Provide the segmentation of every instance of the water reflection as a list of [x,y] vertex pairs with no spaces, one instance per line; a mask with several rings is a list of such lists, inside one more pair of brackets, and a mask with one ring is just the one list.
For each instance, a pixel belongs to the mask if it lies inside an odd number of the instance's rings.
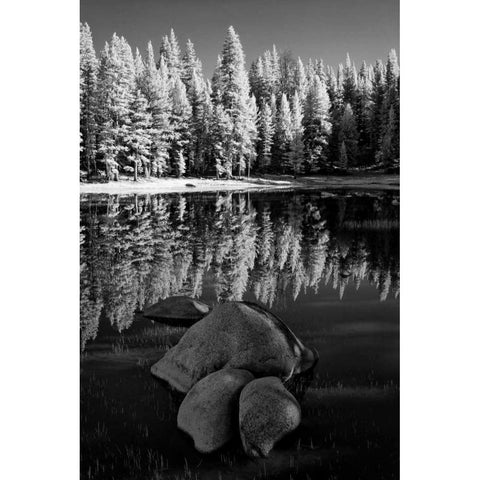
[[212,286],[216,301],[241,300],[248,294],[267,306],[278,308],[296,300],[300,293],[318,293],[321,285],[331,286],[342,300],[346,286],[352,284],[359,290],[363,284],[373,284],[377,288],[380,301],[399,295],[399,224],[398,195],[390,192],[373,194],[347,193],[227,193],[178,195],[82,196],[81,207],[81,333],[82,347],[97,336],[99,321],[102,315],[120,332],[131,326],[136,310],[174,294],[185,294],[201,298],[206,284]]

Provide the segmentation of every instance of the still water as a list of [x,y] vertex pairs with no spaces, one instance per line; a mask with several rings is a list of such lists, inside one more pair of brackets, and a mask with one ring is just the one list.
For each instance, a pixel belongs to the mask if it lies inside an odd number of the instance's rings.
[[[82,478],[112,479],[277,478],[310,479],[398,478],[399,364],[399,192],[345,191],[318,191],[131,195],[86,195],[81,197],[81,460]],[[142,317],[144,307],[166,297],[180,294],[192,296],[211,304],[231,300],[252,300],[276,312],[306,345],[319,351],[319,359],[312,382],[302,402],[302,423],[298,430],[279,444],[267,460],[248,460],[236,442],[216,454],[205,456],[196,452],[189,438],[175,428],[178,400],[150,376],[149,367],[185,333],[185,328],[153,322]]]

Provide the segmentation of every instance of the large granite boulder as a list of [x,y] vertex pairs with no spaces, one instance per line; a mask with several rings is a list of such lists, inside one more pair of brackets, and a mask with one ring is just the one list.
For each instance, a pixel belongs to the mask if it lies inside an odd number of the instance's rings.
[[307,370],[315,364],[316,358],[312,351],[305,347],[302,343],[279,318],[255,304],[244,302],[229,302],[216,306],[208,315],[188,329],[177,345],[170,349],[151,369],[153,375],[167,382],[175,389],[185,393],[200,380],[210,373],[225,368],[247,369],[256,376],[277,376],[285,380],[297,373]]
[[173,296],[160,301],[153,305],[147,307],[144,311],[143,316],[150,319],[162,321],[163,320],[184,320],[188,322],[193,322],[199,320],[209,313],[210,307],[201,301],[185,296]]
[[228,442],[238,430],[238,402],[241,391],[245,385],[254,379],[253,375],[246,370],[234,369],[222,369],[207,376],[194,385],[187,394],[179,408],[177,419],[178,428],[191,436],[198,451],[204,453],[209,453],[218,449]]
[[250,382],[241,392],[239,404],[239,426],[241,439],[245,453],[251,457],[267,457],[272,448],[279,440],[299,426],[301,419],[301,411],[299,403],[285,388],[278,377],[264,377]]

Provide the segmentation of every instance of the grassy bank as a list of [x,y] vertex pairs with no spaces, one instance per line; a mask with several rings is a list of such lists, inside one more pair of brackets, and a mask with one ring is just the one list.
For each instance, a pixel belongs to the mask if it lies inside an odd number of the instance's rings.
[[348,176],[305,176],[295,178],[291,176],[270,175],[262,177],[236,178],[231,180],[210,178],[162,178],[142,179],[136,182],[128,177],[121,177],[119,181],[106,183],[80,183],[80,193],[151,193],[163,193],[197,191],[209,191],[275,189],[287,189],[291,188],[300,189],[304,188],[313,189],[326,189],[349,188],[384,190],[399,190],[399,175],[384,175],[372,174],[370,175]]

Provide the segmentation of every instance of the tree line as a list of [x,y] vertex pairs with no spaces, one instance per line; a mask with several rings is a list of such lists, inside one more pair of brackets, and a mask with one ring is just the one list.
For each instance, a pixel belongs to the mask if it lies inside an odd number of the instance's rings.
[[[269,307],[280,308],[303,293],[318,293],[324,284],[332,287],[341,299],[348,285],[358,288],[364,281],[377,287],[380,300],[397,297],[400,286],[399,268],[398,207],[389,195],[357,198],[326,198],[301,195],[267,199],[243,193],[215,194],[212,202],[200,202],[196,196],[174,195],[136,195],[132,197],[108,196],[108,201],[99,203],[90,197],[81,203],[81,290],[80,310],[82,345],[96,334],[101,313],[117,330],[127,329],[132,324],[136,310],[173,295],[186,295],[196,298],[204,298],[204,282],[212,282],[214,301],[242,300],[249,291],[257,301]],[[393,223],[384,225],[388,218]]]
[[309,60],[306,65],[288,51],[279,53],[274,45],[247,68],[240,39],[233,27],[229,28],[211,80],[204,78],[201,61],[197,57],[193,43],[188,39],[183,53],[173,30],[162,41],[157,62],[151,41],[143,57],[137,48],[134,54],[126,39],[113,34],[97,58],[89,26],[85,22],[80,28],[80,169],[87,176],[103,174],[108,180],[117,179],[120,173],[132,174],[134,178],[155,176],[214,175],[227,178],[255,173],[311,173],[358,168],[386,168],[399,165],[399,105],[400,83],[399,67],[395,50],[391,50],[385,63],[380,60],[369,66],[364,62],[358,70],[347,54],[346,61],[335,69],[318,60]]

